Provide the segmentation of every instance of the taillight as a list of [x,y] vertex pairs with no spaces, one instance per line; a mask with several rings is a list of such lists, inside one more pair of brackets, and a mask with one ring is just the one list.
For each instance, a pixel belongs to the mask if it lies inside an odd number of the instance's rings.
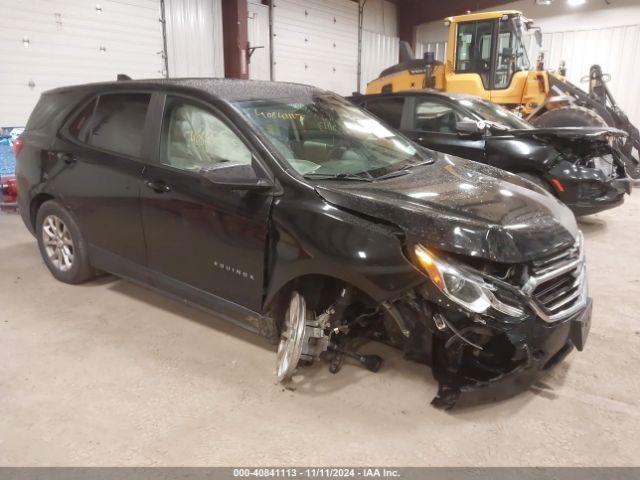
[[12,147],[14,155],[17,157],[21,150],[24,144],[24,142],[22,138],[19,137],[12,142]]
[[0,188],[2,195],[2,203],[15,203],[17,200],[17,183],[15,177],[2,177],[0,180]]

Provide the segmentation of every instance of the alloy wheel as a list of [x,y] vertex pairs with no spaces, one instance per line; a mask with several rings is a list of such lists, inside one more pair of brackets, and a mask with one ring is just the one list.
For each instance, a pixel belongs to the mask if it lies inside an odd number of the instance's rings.
[[55,268],[63,272],[69,271],[73,265],[75,249],[70,230],[58,216],[54,215],[49,215],[44,220],[42,228],[42,238],[45,251],[48,258]]

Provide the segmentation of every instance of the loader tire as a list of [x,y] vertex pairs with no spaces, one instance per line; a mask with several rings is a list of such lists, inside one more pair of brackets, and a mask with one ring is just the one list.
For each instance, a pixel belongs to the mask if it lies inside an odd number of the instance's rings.
[[531,122],[534,126],[542,128],[551,127],[604,127],[608,126],[604,119],[597,113],[585,107],[577,106],[569,106],[551,110],[546,112],[540,116],[531,120]]

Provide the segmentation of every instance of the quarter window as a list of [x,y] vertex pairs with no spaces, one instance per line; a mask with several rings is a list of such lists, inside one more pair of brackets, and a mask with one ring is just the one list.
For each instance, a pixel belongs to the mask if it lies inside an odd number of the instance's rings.
[[240,138],[227,125],[211,112],[197,105],[177,99],[170,99],[167,104],[163,125],[163,145],[161,159],[163,164],[184,170],[202,171],[226,164],[252,164],[252,153]]
[[70,124],[68,130],[69,136],[82,142],[86,142],[90,129],[91,121],[91,117],[94,111],[96,103],[96,97],[83,108],[80,111]]
[[390,98],[388,99],[374,100],[366,103],[366,108],[372,113],[385,122],[390,126],[394,128],[400,128],[404,103],[404,98]]
[[416,101],[415,122],[415,129],[428,132],[449,133],[457,133],[456,123],[462,119],[461,115],[449,105],[428,99],[420,99]]
[[99,96],[97,108],[92,118],[88,143],[98,148],[133,157],[141,157],[142,139],[146,115],[151,94],[108,94]]

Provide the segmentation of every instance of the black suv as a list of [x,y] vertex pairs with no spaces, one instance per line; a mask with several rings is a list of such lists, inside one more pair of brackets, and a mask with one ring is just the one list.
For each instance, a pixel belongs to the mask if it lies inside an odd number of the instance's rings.
[[441,387],[435,405],[451,407],[463,391],[546,369],[560,361],[574,346],[581,350],[590,324],[591,302],[588,296],[582,240],[572,213],[552,196],[519,177],[497,169],[423,149],[337,95],[303,85],[216,79],[186,79],[114,82],[62,88],[44,93],[29,120],[17,164],[19,204],[24,223],[36,235],[45,264],[57,279],[70,283],[84,282],[101,270],[158,288],[271,339],[278,344],[277,373],[285,381],[297,366],[323,355],[337,372],[346,356],[357,359],[373,372],[381,366],[380,357],[356,354],[352,339],[365,336],[402,348],[408,358],[431,365]]
[[591,214],[623,204],[625,194],[631,193],[631,181],[626,172],[625,156],[614,147],[614,138],[626,138],[626,133],[620,130],[604,127],[535,128],[512,113],[486,100],[474,96],[426,90],[351,97],[353,102],[374,114],[422,146],[500,168],[521,175],[555,195],[578,216]]

